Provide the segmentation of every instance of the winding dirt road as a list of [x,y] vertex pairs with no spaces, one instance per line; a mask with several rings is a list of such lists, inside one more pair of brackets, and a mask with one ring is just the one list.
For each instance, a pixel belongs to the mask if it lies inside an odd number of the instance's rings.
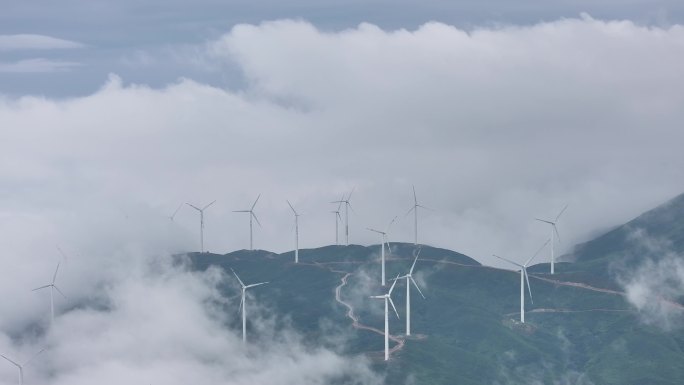
[[[352,326],[357,329],[362,330],[366,330],[384,336],[384,331],[361,323],[355,314],[352,305],[341,298],[341,291],[343,287],[347,285],[348,279],[353,273],[335,269],[325,265],[322,263],[314,262],[313,265],[318,267],[325,268],[334,273],[343,274],[340,280],[340,284],[335,287],[335,300],[342,305],[347,308],[346,316],[352,321]],[[390,355],[401,350],[405,345],[405,339],[390,334],[388,338],[396,343],[389,351]]]

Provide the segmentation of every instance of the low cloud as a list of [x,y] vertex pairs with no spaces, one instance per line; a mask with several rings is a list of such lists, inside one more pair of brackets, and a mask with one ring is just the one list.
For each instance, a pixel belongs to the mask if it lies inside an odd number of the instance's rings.
[[628,302],[638,310],[640,320],[646,324],[655,326],[667,331],[681,328],[684,324],[684,306],[681,302],[684,291],[684,258],[672,250],[671,242],[650,235],[640,228],[630,234],[630,240],[639,252],[636,260],[626,263],[617,263],[611,267],[616,275],[618,283],[624,288]]
[[82,44],[74,41],[66,40],[44,35],[30,34],[16,34],[14,35],[0,35],[0,51],[34,50],[74,49],[86,47]]
[[[251,304],[250,322],[254,331],[246,348],[241,344],[241,329],[229,327],[239,306],[239,296],[228,297],[220,290],[232,276],[215,267],[202,272],[191,271],[170,254],[184,242],[172,242],[173,235],[161,226],[155,228],[153,218],[146,224],[151,227],[143,234],[139,228],[118,228],[122,223],[114,216],[111,223],[104,217],[99,225],[91,224],[87,232],[92,239],[78,245],[85,257],[71,256],[67,264],[63,259],[57,283],[68,298],[56,297],[57,317],[54,326],[49,325],[47,293],[34,293],[22,288],[51,279],[54,265],[40,258],[27,261],[31,267],[3,280],[2,289],[31,299],[27,303],[2,301],[2,314],[12,316],[1,320],[0,352],[21,362],[43,348],[47,348],[26,370],[26,381],[35,384],[64,384],[75,385],[96,382],[100,384],[145,383],[182,384],[195,383],[266,384],[278,383],[289,384],[380,384],[383,380],[371,370],[368,362],[362,357],[347,357],[322,345],[306,343],[293,329],[273,320],[277,315],[255,303]],[[19,373],[8,363],[0,363],[0,384],[11,384]]]
[[68,61],[46,59],[44,58],[33,58],[31,59],[25,59],[13,62],[0,62],[0,73],[4,72],[7,73],[39,73],[60,72],[69,71],[81,66],[81,63]]

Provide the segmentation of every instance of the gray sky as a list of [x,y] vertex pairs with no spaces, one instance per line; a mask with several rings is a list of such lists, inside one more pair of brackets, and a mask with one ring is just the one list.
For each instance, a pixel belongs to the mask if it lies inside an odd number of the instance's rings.
[[[249,2],[227,6],[219,3],[138,7],[124,2],[53,3],[13,2],[0,14],[0,225],[3,272],[0,291],[15,294],[16,302],[0,301],[0,350],[27,354],[47,341],[58,349],[78,349],[68,332],[88,328],[98,343],[84,361],[53,362],[32,382],[77,384],[113,371],[126,374],[111,381],[145,378],[157,384],[167,381],[165,367],[183,361],[210,383],[223,376],[237,333],[220,329],[222,317],[194,304],[215,296],[211,277],[197,277],[167,265],[161,274],[147,270],[161,255],[198,249],[198,215],[185,206],[171,223],[167,217],[184,201],[199,205],[218,200],[206,213],[205,246],[218,254],[248,247],[248,217],[231,211],[248,208],[259,193],[263,194],[255,210],[264,228],[255,228],[255,247],[284,252],[293,248],[293,219],[286,198],[300,211],[300,246],[307,249],[334,242],[333,200],[355,188],[350,216],[351,243],[379,243],[379,238],[365,227],[382,227],[398,215],[389,241],[412,241],[412,219],[404,216],[412,204],[411,186],[415,184],[420,202],[434,210],[421,212],[420,242],[464,252],[484,263],[494,263],[491,253],[522,260],[546,240],[549,230],[532,218],[554,216],[566,204],[570,205],[559,224],[561,252],[684,191],[684,160],[681,153],[684,94],[684,31],[681,6],[674,2],[566,3],[461,3],[367,3],[279,5]],[[146,362],[147,377],[121,353],[136,346],[134,338],[120,347],[107,345],[109,330],[125,332],[140,319],[162,322],[135,299],[160,286],[160,296],[189,316],[154,335],[149,354],[168,348],[163,342],[179,328],[204,322],[207,334],[195,336],[199,342],[218,333],[227,347],[170,340],[183,348],[160,362]],[[55,244],[72,256],[61,277],[71,299],[57,304],[64,328],[49,335],[33,335],[25,326],[45,323],[45,299],[28,291],[49,277],[59,258]],[[331,354],[324,378],[357,363]],[[79,309],[79,304],[93,298],[126,305],[116,309]],[[251,363],[278,371],[277,360]],[[303,363],[321,366],[306,352],[299,352]],[[264,355],[287,354],[280,345]],[[14,377],[0,366],[0,381]],[[296,367],[291,382],[300,383]]]
[[[142,3],[126,0],[113,2],[99,0],[86,2],[70,0],[57,2],[45,0],[27,2],[7,1],[0,16],[0,35],[37,34],[80,42],[86,48],[74,50],[0,50],[0,92],[16,96],[27,93],[54,96],[72,96],[89,94],[99,87],[109,72],[117,73],[129,81],[160,87],[181,77],[188,77],[221,87],[239,88],[244,86],[238,72],[199,66],[187,57],[170,56],[169,52],[185,47],[192,52],[193,47],[218,37],[237,24],[289,18],[306,20],[326,31],[337,31],[355,27],[364,21],[386,29],[414,29],[429,21],[438,21],[467,29],[505,24],[530,24],[567,17],[578,17],[583,11],[597,18],[631,20],[638,24],[664,26],[682,22],[684,18],[684,3],[673,0],[649,1],[497,1],[303,1],[291,2],[269,1],[232,1],[200,0],[190,4],[182,1],[149,1]],[[161,58],[153,68],[141,66],[135,60],[146,54]]]

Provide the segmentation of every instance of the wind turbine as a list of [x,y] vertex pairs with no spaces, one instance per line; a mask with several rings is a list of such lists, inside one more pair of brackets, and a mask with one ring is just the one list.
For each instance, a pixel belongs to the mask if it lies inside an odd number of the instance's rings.
[[385,231],[382,231],[370,228],[367,228],[367,230],[381,234],[381,280],[382,286],[385,286],[385,243],[388,247],[388,251],[391,252],[389,243],[387,239],[387,233],[389,229],[396,219],[396,215],[390,222]]
[[421,249],[419,249],[416,255],[413,263],[409,271],[406,275],[396,278],[399,279],[406,278],[406,335],[409,336],[411,335],[410,328],[410,309],[411,311],[410,302],[410,292],[411,282],[414,285],[422,297],[426,299],[415,281],[412,276],[412,274],[419,256]]
[[202,208],[200,208],[189,203],[185,203],[189,206],[197,210],[200,214],[200,237],[201,253],[205,252],[204,251],[203,246],[203,240],[204,218],[204,211],[209,207],[217,201],[215,200],[213,201]]
[[256,220],[257,224],[261,227],[261,225],[259,221],[254,212],[254,208],[256,205],[259,199],[261,194],[260,193],[249,210],[236,210],[233,212],[242,212],[249,213],[250,215],[250,250],[253,250],[253,219]]
[[560,237],[556,225],[558,220],[567,208],[569,206],[566,204],[565,206],[556,217],[554,221],[535,218],[535,220],[546,223],[551,225],[551,259],[550,270],[551,274],[555,274],[555,267],[554,269],[555,261],[554,247],[555,241],[554,236],[557,236],[559,244],[560,242]]
[[54,310],[54,290],[57,290],[66,300],[66,297],[61,291],[55,284],[56,278],[60,264],[59,262],[58,262],[51,284],[46,285],[33,289],[32,291],[40,290],[46,288],[50,288],[50,295],[51,317],[51,324],[54,324],[54,317],[55,319]]
[[415,186],[413,186],[414,204],[411,209],[407,212],[405,216],[408,216],[413,210],[414,214],[414,237],[415,235],[414,245],[418,245],[418,208],[428,209],[429,211],[429,208],[419,204],[417,198],[415,188]]
[[20,379],[20,385],[24,385],[24,367],[30,363],[32,361],[46,349],[42,349],[31,358],[22,364],[20,364],[3,355],[0,354],[0,356],[17,367],[19,369]]
[[168,217],[171,220],[169,221],[174,221],[174,219],[176,215],[179,211],[183,205],[183,203],[181,203],[173,213],[172,215]]
[[[336,211],[332,211],[330,212],[335,214],[335,235],[336,245],[339,245],[339,238],[338,240],[339,232],[339,222],[341,219],[340,210],[342,203],[342,201],[340,200]],[[343,195],[341,199],[344,199],[344,195]]]
[[525,307],[524,309],[525,299],[524,290],[525,286],[525,282],[527,282],[527,286],[530,297],[531,304],[533,303],[531,290],[530,287],[528,275],[526,269],[528,265],[539,253],[549,242],[551,240],[547,240],[538,251],[523,264],[522,265],[518,263],[508,259],[495,255],[494,256],[502,260],[506,261],[515,265],[521,268],[520,273],[520,311],[520,322],[524,324]]
[[355,187],[354,187],[347,198],[345,199],[343,194],[343,196],[342,200],[330,202],[333,203],[340,203],[340,204],[344,203],[345,205],[345,228],[346,244],[348,247],[349,243],[349,232],[348,211],[351,206],[350,203],[350,199],[355,189]]
[[397,275],[387,294],[382,295],[378,296],[371,296],[370,298],[384,299],[385,310],[384,314],[385,330],[384,338],[385,354],[385,361],[389,360],[389,334],[388,307],[388,301],[392,306],[393,310],[394,310],[397,317],[399,320],[399,316],[395,306],[391,298],[391,294],[397,281],[399,276]]
[[240,307],[242,314],[242,329],[243,329],[242,333],[243,345],[246,341],[246,290],[250,288],[268,283],[269,282],[263,282],[254,284],[246,285],[242,282],[234,270],[231,267],[231,270],[239,282],[242,290],[241,295],[241,302]]
[[298,255],[299,251],[298,246],[298,218],[300,215],[295,210],[289,201],[287,201],[288,204],[293,212],[295,216],[295,263],[298,263]]

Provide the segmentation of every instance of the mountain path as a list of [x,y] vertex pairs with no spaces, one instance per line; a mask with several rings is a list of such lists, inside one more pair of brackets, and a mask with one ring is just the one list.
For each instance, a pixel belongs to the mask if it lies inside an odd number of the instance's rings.
[[[346,316],[351,319],[353,327],[360,330],[365,330],[373,332],[382,336],[384,336],[384,331],[361,323],[356,315],[355,315],[353,306],[349,303],[341,299],[341,292],[342,288],[347,285],[347,280],[353,273],[328,267],[321,263],[315,262],[312,265],[327,269],[333,273],[344,274],[340,280],[340,284],[335,287],[335,300],[347,308]],[[405,339],[395,336],[390,333],[388,337],[391,340],[395,342],[395,346],[389,349],[390,356],[391,355],[401,350],[405,345]]]

